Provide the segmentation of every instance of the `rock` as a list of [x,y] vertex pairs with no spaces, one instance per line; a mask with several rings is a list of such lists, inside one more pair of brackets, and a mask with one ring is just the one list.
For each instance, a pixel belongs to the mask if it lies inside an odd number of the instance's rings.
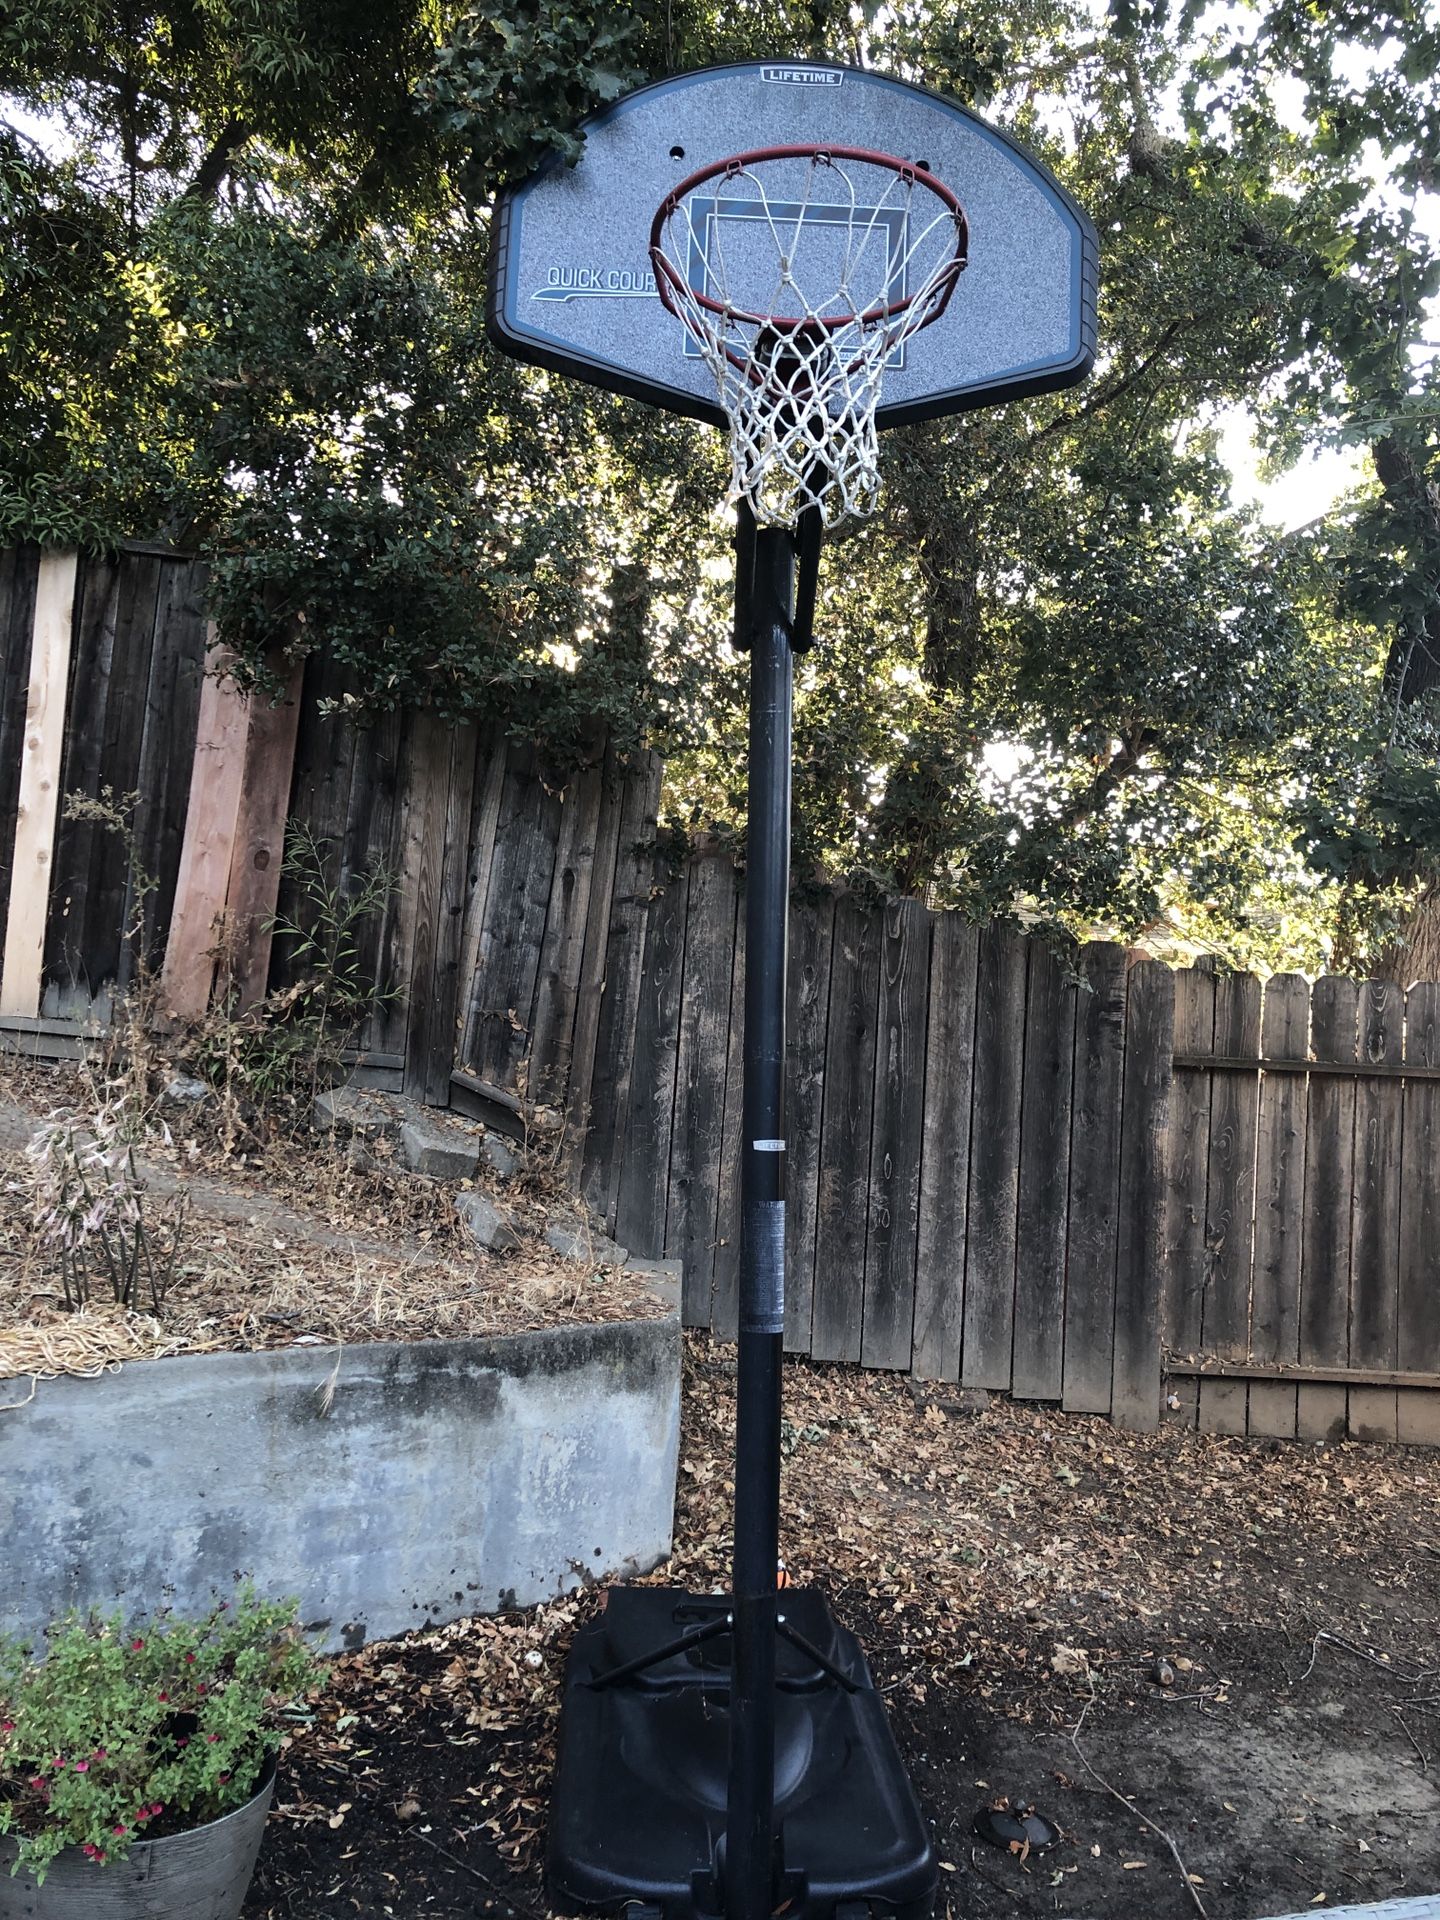
[[520,1237],[488,1195],[476,1190],[456,1195],[455,1207],[471,1236],[486,1251],[500,1253],[511,1251],[521,1244]]
[[565,1258],[589,1261],[597,1265],[623,1266],[629,1260],[629,1250],[603,1235],[596,1233],[581,1221],[571,1218],[562,1218],[551,1223],[546,1229],[545,1240],[550,1247]]
[[399,1139],[400,1154],[406,1165],[414,1172],[439,1180],[459,1180],[474,1177],[478,1163],[479,1152],[476,1135],[429,1116],[408,1119],[401,1128]]
[[315,1099],[312,1120],[317,1131],[327,1132],[337,1130],[372,1138],[393,1132],[399,1124],[396,1114],[383,1097],[370,1089],[349,1084],[322,1091]]
[[199,1104],[213,1097],[213,1090],[209,1083],[177,1072],[163,1088],[161,1098],[166,1101],[177,1104]]
[[632,1259],[627,1264],[627,1272],[641,1277],[651,1284],[672,1309],[679,1311],[683,1293],[683,1261],[679,1259],[644,1260]]
[[512,1145],[502,1137],[492,1131],[487,1130],[480,1141],[480,1153],[482,1158],[498,1176],[508,1179],[513,1176],[520,1164],[520,1155]]

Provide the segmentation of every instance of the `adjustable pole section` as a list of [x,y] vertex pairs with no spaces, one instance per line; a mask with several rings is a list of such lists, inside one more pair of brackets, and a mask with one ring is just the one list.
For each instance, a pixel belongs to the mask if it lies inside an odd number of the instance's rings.
[[727,1920],[769,1920],[776,1901],[774,1816],[776,1635],[785,1235],[785,996],[789,876],[794,545],[787,530],[741,528],[754,542],[748,607],[738,609],[750,640],[749,782],[747,843],[742,1182],[742,1256],[740,1281],[730,1750],[724,1886]]

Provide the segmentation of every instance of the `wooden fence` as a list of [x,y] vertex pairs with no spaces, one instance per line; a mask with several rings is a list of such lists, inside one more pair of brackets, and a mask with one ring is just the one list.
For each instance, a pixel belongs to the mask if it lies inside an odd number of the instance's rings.
[[[1211,1430],[1309,1438],[1341,1432],[1440,1445],[1440,987],[1177,972],[1108,944],[1064,952],[903,899],[874,904],[829,894],[794,898],[791,914],[788,1348],[820,1358],[895,1368],[1150,1426],[1162,1409]],[[423,712],[349,723],[342,672],[313,655],[281,704],[245,701],[206,668],[202,581],[190,560],[140,548],[104,562],[22,552],[0,556],[0,1025],[13,1042],[72,1049],[144,952],[178,1012],[203,1010],[223,932],[245,994],[285,984],[293,956],[268,925],[298,907],[279,865],[286,820],[317,835],[338,886],[381,864],[401,880],[363,935],[362,961],[389,990],[360,1039],[360,1072],[515,1131],[539,1108],[563,1123],[563,1164],[599,1220],[639,1253],[683,1258],[686,1320],[733,1334],[738,1280],[739,1022],[744,970],[743,876],[718,848],[678,857],[656,838],[659,762],[598,747],[589,764],[563,773],[481,724],[450,728]],[[132,874],[114,836],[92,821],[65,819],[61,794],[136,791],[136,860],[157,882],[136,916]]]

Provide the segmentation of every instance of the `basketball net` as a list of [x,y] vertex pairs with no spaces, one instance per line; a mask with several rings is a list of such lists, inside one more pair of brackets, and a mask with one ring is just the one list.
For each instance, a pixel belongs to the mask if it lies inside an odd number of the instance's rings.
[[[651,254],[661,299],[689,330],[713,377],[729,423],[730,501],[748,500],[758,525],[793,526],[808,509],[817,509],[826,528],[874,513],[879,491],[877,409],[887,368],[909,338],[942,314],[966,261],[966,217],[952,194],[919,167],[889,156],[837,149],[764,149],[703,169],[664,201],[652,227]],[[727,255],[727,228],[742,220],[752,243]],[[829,245],[822,251],[808,222],[821,214]],[[713,195],[701,200],[695,190],[713,179]]]

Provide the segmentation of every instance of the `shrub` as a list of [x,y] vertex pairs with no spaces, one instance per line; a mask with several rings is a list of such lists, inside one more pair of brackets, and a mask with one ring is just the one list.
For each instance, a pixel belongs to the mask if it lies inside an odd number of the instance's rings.
[[146,1625],[128,1626],[121,1616],[68,1615],[48,1631],[42,1659],[18,1639],[0,1637],[0,1832],[16,1836],[17,1863],[39,1880],[60,1850],[76,1846],[97,1863],[124,1858],[135,1840],[188,1830],[238,1808],[256,1792],[267,1761],[281,1746],[283,1712],[319,1683],[323,1672],[303,1639],[293,1602],[266,1602],[245,1585],[197,1622],[158,1616]]

